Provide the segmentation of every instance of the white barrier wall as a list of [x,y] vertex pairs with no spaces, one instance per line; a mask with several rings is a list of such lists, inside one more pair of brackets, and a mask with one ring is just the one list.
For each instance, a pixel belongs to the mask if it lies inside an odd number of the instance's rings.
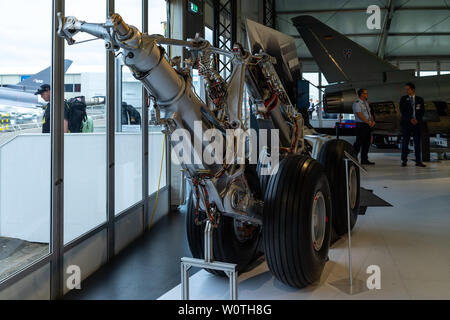
[[106,178],[106,134],[71,134],[65,135],[64,148],[64,240],[65,244],[75,239],[99,225],[107,221],[106,196],[107,185]]
[[[50,237],[50,139],[49,135],[36,134],[18,136],[0,148],[0,237],[16,238],[33,242],[49,243]],[[65,135],[64,228],[64,242],[68,243],[106,221],[106,135],[94,134]],[[116,212],[120,212],[142,200],[142,168],[141,161],[142,151],[141,134],[128,134],[117,133],[116,138],[116,206]],[[151,133],[149,137],[150,153],[149,168],[150,176],[149,180],[150,194],[156,193],[160,169],[163,137],[162,133]],[[160,188],[166,186],[166,166],[164,160],[163,175]]]
[[[149,195],[157,192],[160,173],[163,150],[164,134],[157,132],[150,132],[149,135]],[[165,153],[164,158],[161,177],[160,189],[167,185],[166,181],[166,175],[167,171],[166,167],[167,159],[166,157],[167,153]],[[167,150],[167,143],[165,146],[165,150]]]
[[115,162],[115,210],[116,214],[120,213],[143,199],[142,190],[142,135],[138,133],[116,133]]
[[39,242],[48,243],[50,239],[50,203],[51,151],[50,147],[51,143],[49,135],[23,135],[15,138],[0,149],[0,236]]

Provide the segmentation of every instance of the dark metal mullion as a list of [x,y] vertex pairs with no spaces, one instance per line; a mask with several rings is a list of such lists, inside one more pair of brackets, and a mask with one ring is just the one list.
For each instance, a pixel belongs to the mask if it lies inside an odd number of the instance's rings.
[[[213,0],[213,14],[214,36],[214,46],[223,49],[231,50],[234,44],[237,40],[237,0],[229,0],[222,4],[220,0]],[[225,58],[216,55],[216,66],[220,73],[225,70],[231,73],[232,69],[232,65],[231,61],[226,62]],[[221,35],[225,38],[225,42],[220,39]],[[220,21],[223,16],[224,22]],[[229,79],[229,74],[226,78]]]
[[[169,134],[167,134],[166,137],[166,187],[164,187],[168,189],[168,211],[170,215],[172,208],[172,182],[171,177],[172,169],[171,152],[171,148]],[[166,3],[169,14],[167,17],[167,20],[171,21],[170,16],[170,1],[167,1]],[[170,33],[171,28],[169,28],[166,36],[170,37],[174,36]],[[160,189],[160,193],[163,192],[164,188]],[[166,24],[170,26],[170,22]],[[148,203],[147,200],[146,203]]]
[[171,174],[172,170],[171,163],[171,151],[170,136],[167,134],[165,134],[165,143],[166,149],[165,147],[166,167],[166,186],[160,189],[160,195],[166,189],[168,189],[168,213],[171,214],[172,212],[172,198],[171,194],[172,190],[171,179]]
[[[220,1],[218,0],[212,0],[213,16],[213,46],[219,48],[220,48],[219,43],[220,36],[219,29],[220,9],[219,11]],[[216,70],[219,70],[220,58],[218,54],[214,54],[214,65]]]
[[52,255],[51,264],[50,293],[51,299],[57,299],[63,295],[64,258],[64,107],[64,40],[57,35],[58,23],[57,13],[60,12],[64,15],[65,11],[65,0],[52,0],[52,38],[51,97],[50,111],[52,115],[51,120],[51,226],[51,233],[50,246]]
[[[107,179],[106,183],[107,193],[106,201],[107,215],[107,222],[108,226],[107,231],[107,257],[109,262],[114,257],[115,251],[115,57],[114,52],[106,51],[106,108],[107,112],[106,131],[107,155],[106,159],[107,163]],[[106,12],[107,18],[113,14],[115,9],[115,0],[106,0]]]
[[[148,94],[146,89],[142,85],[142,189],[143,209],[143,213],[142,217],[143,221],[143,233],[146,229],[146,224],[148,213],[148,204],[147,200],[149,191],[148,185],[149,179],[149,117]],[[148,14],[148,0],[142,0],[142,33],[148,33],[148,25],[149,21]]]
[[230,36],[231,40],[230,49],[232,49],[234,45],[237,41],[237,0],[230,0],[230,12],[231,10],[230,16],[231,14],[230,29],[231,29]]
[[222,34],[226,32],[231,32],[228,30],[230,27],[229,23],[228,25],[223,24],[225,23],[219,22],[219,24],[223,29],[224,30],[220,33]]
[[222,10],[224,14],[230,16],[231,14],[231,10],[228,9],[229,4],[230,5],[228,1],[225,5],[221,6],[221,12]]
[[276,16],[275,9],[275,1],[273,0],[263,0],[263,24],[269,27],[274,28],[275,28],[275,20]]

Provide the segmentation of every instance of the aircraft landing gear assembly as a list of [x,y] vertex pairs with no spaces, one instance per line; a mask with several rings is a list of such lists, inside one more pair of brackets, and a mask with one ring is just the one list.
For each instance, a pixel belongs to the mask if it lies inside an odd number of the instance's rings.
[[[88,23],[60,15],[59,35],[72,45],[76,43],[73,37],[81,31],[106,41],[106,49],[121,54],[124,62],[153,98],[156,111],[156,121],[172,136],[171,143],[175,150],[185,143],[189,148],[188,159],[202,159],[194,164],[179,156],[192,190],[186,220],[188,242],[193,256],[184,271],[185,277],[190,265],[197,263],[213,274],[229,276],[233,290],[236,273],[245,271],[255,258],[261,240],[269,269],[279,281],[296,288],[302,288],[319,280],[328,257],[332,226],[340,235],[346,232],[346,173],[344,163],[344,152],[353,153],[347,142],[333,140],[305,127],[302,115],[296,110],[285,88],[287,79],[294,78],[289,74],[293,61],[288,59],[281,78],[274,64],[284,64],[263,51],[250,53],[237,43],[231,52],[212,47],[208,42],[201,38],[185,41],[140,33],[138,29],[125,23],[118,14],[114,14],[103,24]],[[198,137],[197,128],[203,133],[212,130],[222,137],[230,130],[235,133],[234,140],[248,142],[249,121],[243,107],[247,92],[252,113],[270,134],[278,133],[276,141],[272,140],[268,153],[259,159],[261,163],[257,166],[248,154],[244,154],[245,161],[239,162],[238,142],[232,148],[220,147],[224,155],[231,149],[233,158],[222,163],[203,161],[203,152],[212,141],[201,141],[201,151],[194,144],[194,138],[178,140],[173,137],[181,131],[192,137]],[[351,227],[355,225],[359,204],[359,168],[351,167],[349,174],[352,221]],[[192,57],[181,66],[172,66],[167,59],[163,45],[181,46],[190,51]],[[214,66],[214,55],[224,55],[233,62],[233,72],[229,81],[225,81]],[[205,102],[198,97],[192,87],[192,70],[197,67],[205,88]],[[280,33],[279,38],[283,37],[288,42],[294,40]],[[286,45],[280,55],[287,54]],[[295,52],[295,45],[290,43]]]

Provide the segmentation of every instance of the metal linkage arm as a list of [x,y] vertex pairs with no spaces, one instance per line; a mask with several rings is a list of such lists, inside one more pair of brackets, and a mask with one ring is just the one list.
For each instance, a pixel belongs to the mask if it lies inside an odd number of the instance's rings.
[[208,50],[209,52],[217,54],[226,56],[232,59],[236,56],[231,52],[211,46],[209,42],[201,38],[192,40],[180,40],[176,39],[168,38],[158,35],[152,35],[159,44],[164,45],[182,46],[191,50],[194,51]]
[[58,31],[58,35],[66,40],[69,45],[72,45],[76,43],[75,39],[73,38],[77,33],[81,32],[85,32],[92,35],[97,38],[105,40],[107,49],[118,49],[118,45],[114,45],[114,21],[120,19],[122,23],[116,22],[118,31],[125,33],[124,27],[122,26],[123,20],[119,17],[112,18],[103,24],[87,23],[83,21],[80,21],[74,17],[63,17],[61,13],[58,13],[59,26]]

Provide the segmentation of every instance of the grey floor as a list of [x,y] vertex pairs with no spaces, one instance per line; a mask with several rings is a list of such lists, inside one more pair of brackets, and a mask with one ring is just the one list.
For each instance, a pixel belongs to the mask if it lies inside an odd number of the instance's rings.
[[[345,236],[335,244],[330,252],[330,258],[319,283],[302,290],[292,289],[278,282],[270,273],[262,258],[253,270],[239,277],[239,294],[242,299],[450,299],[450,161],[430,162],[428,168],[416,168],[411,160],[407,168],[401,168],[398,154],[372,153],[370,157],[377,165],[369,168],[369,175],[362,177],[362,185],[393,205],[393,208],[369,208],[365,216],[360,216],[352,236],[353,268],[355,278],[365,282],[367,266],[378,265],[381,271],[381,290],[368,291],[354,295],[349,295],[333,285],[335,281],[348,278],[347,239]],[[138,240],[123,252],[111,263],[105,266],[85,281],[82,290],[69,293],[64,299],[180,299],[180,279],[179,258],[190,254],[186,245],[183,215],[177,213],[164,218],[151,232]],[[228,299],[228,282],[224,279],[213,276],[203,271],[194,270],[191,277],[191,299]]]
[[[330,260],[326,266],[319,283],[302,290],[289,288],[273,278],[264,260],[253,270],[240,276],[239,281],[239,295],[241,299],[273,300],[282,299],[450,299],[450,161],[434,162],[428,163],[428,168],[417,168],[411,160],[407,168],[400,168],[400,154],[386,154],[379,153],[370,155],[371,160],[376,161],[376,166],[370,167],[368,175],[362,178],[362,185],[393,205],[391,208],[369,208],[365,216],[360,216],[352,236],[353,276],[364,285],[368,279],[367,268],[374,265],[379,267],[381,272],[381,289],[362,292],[358,294],[350,295],[343,290],[342,283],[336,287],[336,281],[348,278],[347,236],[340,239],[330,251]],[[228,299],[228,284],[226,280],[215,277],[202,270],[190,278],[191,299]],[[180,299],[180,287],[177,286],[159,299]]]
[[74,290],[65,295],[64,300],[153,300],[180,283],[180,258],[190,254],[185,237],[184,213],[176,212],[161,219],[149,232],[125,249],[110,263],[103,267],[83,282],[81,290]]

